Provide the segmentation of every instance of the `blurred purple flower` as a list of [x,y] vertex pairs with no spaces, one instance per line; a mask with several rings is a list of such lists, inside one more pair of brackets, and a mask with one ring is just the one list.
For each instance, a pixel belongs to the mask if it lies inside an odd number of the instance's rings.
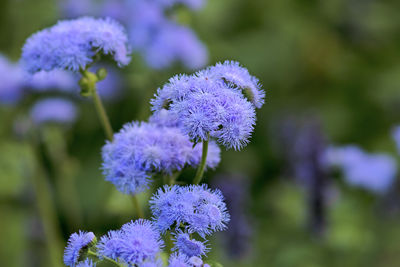
[[38,92],[42,92],[50,90],[56,90],[64,92],[70,92],[74,91],[78,92],[79,87],[78,86],[78,79],[71,73],[67,71],[63,70],[55,70],[48,72],[44,71],[40,71],[26,78],[26,87],[31,90]]
[[134,51],[140,53],[148,65],[153,68],[158,69],[166,68],[177,62],[182,63],[186,68],[195,69],[202,67],[207,63],[208,57],[208,53],[206,48],[191,29],[183,25],[178,24],[169,14],[174,11],[170,8],[176,5],[182,5],[194,10],[200,9],[204,5],[204,0],[156,0],[152,1],[144,0],[112,0],[104,1],[84,0],[80,1],[70,0],[62,5],[65,14],[70,17],[71,14],[80,15],[93,15],[110,17],[122,22],[127,28],[130,43]]
[[10,62],[6,57],[0,55],[0,103],[2,104],[11,105],[17,102],[23,97],[24,93],[23,89],[24,83],[24,76],[23,72],[18,64]]
[[76,106],[70,101],[65,99],[59,98],[47,98],[49,99],[44,99],[36,102],[30,111],[30,115],[33,122],[38,125],[45,123],[52,122],[66,124],[74,122],[77,114]]
[[400,155],[400,126],[396,126],[392,131],[392,136],[396,144],[397,150],[397,151]]
[[220,189],[224,196],[227,207],[230,213],[231,219],[227,226],[227,230],[223,234],[226,248],[231,258],[243,258],[248,254],[251,248],[252,228],[246,210],[248,209],[249,193],[249,185],[247,177],[237,174],[227,174],[218,176],[213,183],[213,186]]
[[351,185],[363,188],[379,194],[386,193],[396,179],[397,167],[395,160],[391,156],[384,154],[371,154],[367,153],[357,146],[351,145],[341,147],[331,147],[327,149],[325,159],[327,165],[339,167],[343,172],[345,180]]

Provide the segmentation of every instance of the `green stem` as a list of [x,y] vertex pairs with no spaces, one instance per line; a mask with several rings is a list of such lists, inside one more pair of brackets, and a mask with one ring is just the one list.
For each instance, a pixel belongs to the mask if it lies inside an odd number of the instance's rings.
[[[101,79],[97,73],[97,75],[91,72],[87,70],[80,70],[83,78],[80,81],[81,90],[81,94],[86,96],[91,95],[93,96],[93,99],[98,116],[105,132],[106,136],[109,141],[113,141],[113,132],[110,121],[108,117],[103,104],[100,97],[97,92],[96,83]],[[140,205],[136,205],[138,216],[143,218],[143,212],[141,209]],[[133,195],[134,202],[138,203],[137,197]]]
[[[46,181],[44,172],[39,163],[38,163],[32,180],[39,212],[43,226],[48,249],[51,262],[51,265],[57,267],[62,267],[61,261],[62,257],[62,248],[63,248],[61,240],[60,226],[57,217],[56,210],[54,206],[54,202],[52,198],[48,182]],[[36,147],[34,146],[35,153],[39,159],[38,151]]]
[[197,170],[196,175],[194,179],[194,184],[199,184],[201,181],[202,180],[206,164],[206,161],[208,152],[209,134],[208,132],[207,137],[207,139],[203,141],[202,154],[202,156],[200,164]]
[[96,88],[95,88],[92,93],[95,106],[97,112],[102,125],[105,132],[107,138],[111,141],[113,140],[113,131],[108,117],[104,107],[102,103],[101,99],[98,94]]
[[[45,127],[42,129],[43,139],[43,143],[50,158],[53,169],[55,170],[54,177],[57,195],[61,204],[63,211],[66,215],[69,225],[73,229],[77,225],[81,225],[83,221],[79,200],[79,196],[76,189],[75,180],[75,174],[77,167],[77,165],[74,159],[70,158],[66,149],[65,138],[58,127]],[[64,164],[59,164],[61,162]]]
[[137,211],[137,216],[140,218],[144,218],[144,214],[142,209],[141,208],[137,197],[135,196],[137,195],[133,195],[132,198],[132,202],[136,211]]
[[101,255],[97,253],[90,250],[88,250],[88,254],[96,257],[100,259],[104,259],[118,266],[122,267],[125,266],[112,259],[108,257],[104,256]]

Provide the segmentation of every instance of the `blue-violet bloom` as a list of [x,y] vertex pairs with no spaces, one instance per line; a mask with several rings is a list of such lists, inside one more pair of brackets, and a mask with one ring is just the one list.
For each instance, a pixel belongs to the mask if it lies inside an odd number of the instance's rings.
[[75,233],[71,235],[68,241],[67,247],[65,248],[64,257],[64,261],[65,265],[70,266],[75,266],[77,262],[78,263],[80,255],[80,252],[92,242],[95,241],[95,235],[91,232],[78,231],[80,232],[79,233]]
[[90,17],[83,17],[78,19],[59,21],[56,25],[33,34],[26,42],[23,48],[22,57],[22,61],[23,65],[29,72],[34,73],[41,70],[48,71],[56,69],[66,69],[74,71],[84,69],[94,61],[94,57],[98,54],[110,55],[120,66],[126,65],[130,62],[128,43],[128,39],[124,29],[119,23],[109,18],[103,19],[98,19]]

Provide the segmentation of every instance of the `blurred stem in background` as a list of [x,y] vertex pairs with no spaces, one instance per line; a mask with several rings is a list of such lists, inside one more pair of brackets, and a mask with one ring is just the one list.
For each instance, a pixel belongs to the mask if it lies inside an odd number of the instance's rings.
[[55,202],[52,196],[50,185],[46,178],[47,176],[42,166],[42,162],[39,162],[42,158],[39,148],[38,139],[36,135],[31,141],[34,154],[38,161],[35,167],[35,170],[32,179],[33,187],[35,194],[36,200],[44,231],[49,254],[48,255],[52,267],[62,267],[62,250],[63,252],[62,240],[59,223],[54,203]]
[[64,133],[61,128],[56,126],[46,125],[46,127],[42,127],[41,131],[43,144],[51,162],[52,168],[54,171],[54,180],[57,191],[57,196],[59,199],[63,212],[66,216],[69,226],[71,230],[76,230],[76,226],[81,226],[83,222],[82,211],[79,202],[79,196],[76,189],[76,181],[75,179],[78,166],[78,163],[68,156],[68,155]]
[[309,228],[316,237],[322,237],[324,234],[326,226],[326,211],[325,207],[326,203],[326,191],[327,173],[322,162],[323,156],[326,146],[324,138],[319,120],[316,119],[311,121],[304,133],[304,138],[307,139],[306,143],[309,147],[307,150],[308,155],[307,155],[311,170],[310,171],[309,198]]

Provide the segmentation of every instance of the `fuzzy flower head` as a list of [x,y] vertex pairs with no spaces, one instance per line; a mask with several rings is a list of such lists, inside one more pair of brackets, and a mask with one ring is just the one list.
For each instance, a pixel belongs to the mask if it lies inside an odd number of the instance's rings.
[[208,249],[205,243],[194,239],[191,239],[188,233],[185,233],[181,231],[177,231],[177,232],[174,237],[175,237],[175,243],[174,241],[175,246],[173,249],[178,251],[181,254],[183,254],[189,257],[191,257],[196,256],[196,257],[204,255],[208,252]]
[[76,117],[77,113],[76,107],[71,101],[60,98],[50,98],[42,100],[35,103],[30,112],[31,119],[36,125],[40,125],[46,123],[55,123],[66,124],[74,122]]
[[93,263],[93,261],[89,259],[84,260],[86,261],[80,262],[75,266],[78,267],[96,267],[96,263]]
[[[102,151],[103,163],[103,171],[107,180],[113,183],[119,191],[128,194],[135,194],[141,192],[147,188],[151,177],[156,173],[162,173],[170,175],[175,171],[181,170],[185,165],[196,166],[200,163],[201,153],[201,144],[197,144],[194,148],[189,139],[176,127],[168,127],[155,124],[142,122],[142,123],[133,122],[125,125],[120,132],[114,135],[114,140],[108,143],[104,146]],[[215,144],[210,146],[209,155],[210,156],[207,162],[207,167],[213,168],[217,166],[220,160],[220,150]]]
[[[229,216],[220,190],[211,190],[205,185],[196,185],[183,187],[175,185],[173,186],[165,186],[157,191],[152,197],[150,202],[153,215],[156,224],[159,228],[163,232],[175,225],[183,224],[186,230],[190,233],[197,233],[203,237],[216,231],[220,231],[225,229],[226,225],[229,221]],[[205,247],[201,251],[205,252]]]
[[119,230],[115,231],[111,231],[100,239],[98,246],[98,251],[101,256],[112,258],[114,260],[123,262],[130,265],[137,265],[142,266],[141,264],[145,262],[151,262],[156,261],[156,256],[160,252],[163,245],[160,234],[150,221],[141,219],[126,224]]
[[83,17],[78,19],[59,21],[56,25],[33,34],[26,42],[23,48],[22,57],[22,62],[24,66],[29,72],[34,73],[41,70],[48,71],[56,69],[66,69],[77,72],[80,69],[84,69],[94,61],[94,57],[98,54],[110,55],[120,66],[128,64],[130,60],[128,55],[129,51],[127,43],[128,39],[122,26],[112,19],[97,19],[90,17]]
[[224,80],[227,83],[234,89],[242,92],[247,99],[257,108],[261,108],[264,103],[265,93],[262,89],[258,79],[250,74],[248,70],[240,65],[239,62],[233,61],[226,61],[223,63],[218,63],[212,67],[208,70],[210,74],[214,76],[215,78]]
[[206,48],[193,31],[189,27],[179,24],[176,18],[174,7],[178,5],[186,7],[192,10],[199,10],[203,5],[205,1],[201,0],[136,0],[132,1],[124,0],[64,0],[64,4],[61,7],[67,17],[86,14],[113,18],[121,22],[126,26],[132,51],[140,54],[151,68],[158,69],[169,67],[176,63],[182,63],[186,68],[196,69],[202,67],[207,63],[208,57],[208,53]]
[[203,264],[203,262],[199,257],[193,256],[189,258],[189,257],[183,254],[178,253],[174,253],[172,254],[171,254],[169,259],[168,262],[168,267],[211,267],[207,264]]
[[[156,96],[151,102],[153,111],[157,113],[167,108],[177,119],[177,123],[190,138],[197,142],[206,140],[210,137],[217,139],[218,143],[222,144],[227,148],[233,148],[239,150],[248,143],[254,128],[256,119],[255,108],[261,106],[263,102],[263,92],[259,87],[258,83],[255,78],[249,75],[247,70],[239,66],[239,64],[230,62],[214,66],[190,76],[184,75],[179,75],[170,79],[168,83],[158,90]],[[246,87],[253,88],[253,98],[247,98],[243,91],[250,91]],[[248,84],[243,80],[248,79]]]
[[390,156],[383,154],[369,154],[358,147],[354,146],[346,146],[337,148],[331,147],[326,152],[325,161],[328,166],[335,166],[340,168],[343,172],[345,180],[351,185],[369,190],[376,193],[383,193],[387,191],[393,183],[396,177],[397,169],[395,160]]
[[[68,241],[67,247],[65,248],[64,255],[64,261],[65,265],[70,266],[74,266],[78,263],[81,251],[96,239],[94,233],[90,232],[79,231],[79,233],[75,233],[71,235]],[[86,266],[88,265],[84,265],[82,266]],[[82,265],[77,265],[80,266]]]

